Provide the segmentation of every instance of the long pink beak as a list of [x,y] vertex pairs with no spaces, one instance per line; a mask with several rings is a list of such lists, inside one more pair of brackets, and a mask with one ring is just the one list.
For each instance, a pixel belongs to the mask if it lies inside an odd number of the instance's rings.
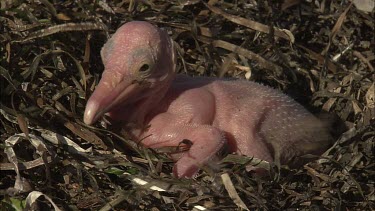
[[101,116],[110,111],[114,108],[122,104],[126,104],[133,101],[134,99],[133,97],[142,89],[140,84],[131,80],[123,80],[119,83],[113,88],[113,85],[111,85],[112,79],[110,78],[103,78],[99,83],[91,97],[88,100],[84,114],[84,123],[89,125],[95,123]]

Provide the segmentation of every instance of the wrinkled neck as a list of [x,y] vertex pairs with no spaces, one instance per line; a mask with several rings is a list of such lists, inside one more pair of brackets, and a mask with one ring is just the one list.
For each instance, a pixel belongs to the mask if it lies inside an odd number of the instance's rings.
[[155,87],[155,90],[150,92],[150,94],[147,98],[143,99],[139,105],[135,108],[136,112],[133,112],[129,117],[129,122],[134,123],[139,126],[146,126],[148,120],[147,115],[154,113],[155,109],[158,109],[163,101],[165,101],[164,99],[170,87],[173,80],[174,80],[175,74],[173,73],[170,77],[166,78],[164,83],[163,86]]

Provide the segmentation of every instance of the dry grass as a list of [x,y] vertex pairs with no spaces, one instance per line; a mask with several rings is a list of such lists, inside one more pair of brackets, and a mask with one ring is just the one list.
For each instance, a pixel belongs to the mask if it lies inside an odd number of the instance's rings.
[[[374,146],[375,128],[374,13],[365,13],[346,1],[315,1],[311,3],[303,1],[211,1],[207,3],[198,0],[169,2],[163,1],[114,1],[110,3],[87,1],[25,1],[7,0],[1,2],[0,19],[0,50],[1,100],[0,185],[2,210],[14,210],[11,206],[19,207],[32,205],[36,209],[52,209],[51,201],[63,210],[108,210],[112,208],[118,210],[190,210],[199,205],[215,210],[238,210],[242,209],[259,210],[313,209],[320,210],[374,210],[375,196]],[[232,157],[215,170],[208,168],[193,180],[179,180],[170,175],[172,164],[165,156],[137,146],[122,136],[116,135],[115,128],[104,129],[106,125],[98,125],[94,128],[82,124],[82,118],[85,104],[99,78],[103,68],[99,55],[101,46],[120,25],[131,20],[146,20],[167,30],[180,47],[179,72],[194,75],[243,78],[260,82],[284,91],[314,112],[324,111],[337,115],[347,129],[342,135],[342,125],[334,124],[337,141],[323,156],[298,169],[283,168],[279,171],[271,172],[269,177],[259,178],[245,171],[244,158]],[[46,195],[33,203],[30,197],[36,190]],[[135,177],[151,182],[143,186],[135,183]],[[167,191],[160,192],[148,189],[154,184]]]

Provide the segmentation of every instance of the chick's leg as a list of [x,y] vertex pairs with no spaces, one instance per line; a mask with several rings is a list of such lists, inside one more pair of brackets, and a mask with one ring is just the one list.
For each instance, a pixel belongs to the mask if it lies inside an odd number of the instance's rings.
[[179,121],[172,121],[166,116],[161,116],[150,122],[150,129],[142,135],[143,139],[142,142],[145,146],[153,148],[170,147],[178,147],[185,139],[191,144],[190,149],[179,158],[174,167],[174,174],[178,177],[193,177],[198,171],[200,166],[204,165],[220,151],[226,142],[223,132],[216,128],[210,125],[186,124],[173,123]]

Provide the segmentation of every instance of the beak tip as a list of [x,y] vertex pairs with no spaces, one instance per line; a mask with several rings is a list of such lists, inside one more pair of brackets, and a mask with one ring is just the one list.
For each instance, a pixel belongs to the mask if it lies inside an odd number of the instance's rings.
[[84,117],[83,120],[85,124],[90,125],[94,122],[93,121],[92,115],[89,114],[92,112],[88,111],[90,112],[85,111]]
[[98,110],[98,105],[95,103],[91,101],[89,101],[86,106],[85,113],[84,111],[84,116],[83,120],[85,124],[89,125],[93,124],[96,120],[97,116],[96,114]]

